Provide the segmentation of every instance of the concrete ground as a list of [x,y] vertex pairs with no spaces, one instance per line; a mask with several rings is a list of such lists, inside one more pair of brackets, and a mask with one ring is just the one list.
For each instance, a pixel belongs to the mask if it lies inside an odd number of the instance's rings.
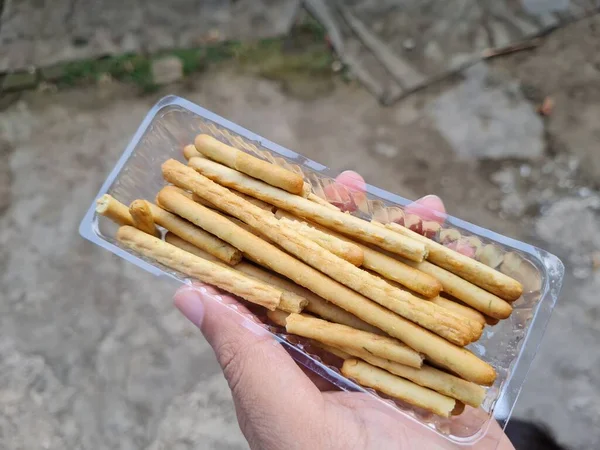
[[[279,143],[334,168],[359,170],[369,182],[412,199],[432,192],[442,195],[451,214],[510,236],[532,242],[559,255],[567,265],[566,285],[516,409],[516,416],[532,418],[550,426],[561,441],[574,449],[594,449],[600,440],[600,359],[597,293],[600,288],[600,217],[600,197],[594,182],[600,175],[600,15],[551,34],[536,51],[512,55],[471,69],[460,76],[424,90],[389,108],[381,108],[363,88],[338,81],[304,80],[304,86],[281,84],[239,72],[235,67],[220,66],[184,84],[141,98],[127,86],[108,84],[59,92],[33,92],[5,102],[0,118],[0,289],[0,448],[15,449],[192,449],[235,449],[247,446],[237,427],[229,393],[213,355],[201,335],[174,310],[170,300],[176,285],[141,271],[78,237],[77,228],[81,217],[149,107],[162,95],[175,92]],[[534,109],[548,95],[556,101],[552,114],[542,119]]]

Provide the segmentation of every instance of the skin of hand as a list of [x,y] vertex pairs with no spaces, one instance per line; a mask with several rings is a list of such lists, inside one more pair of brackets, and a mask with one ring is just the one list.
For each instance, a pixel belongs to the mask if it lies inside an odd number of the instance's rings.
[[[213,349],[231,390],[240,428],[252,449],[271,450],[290,449],[414,449],[445,450],[457,448],[511,450],[515,449],[497,423],[492,420],[486,433],[477,443],[469,447],[457,446],[368,394],[353,392],[343,392],[316,375],[298,365],[247,308],[234,298],[206,285],[187,285],[176,292],[174,299],[175,305],[191,322],[199,328]],[[445,210],[442,201],[437,196],[427,196],[408,206],[407,210],[427,220],[443,220]],[[468,407],[456,423],[457,429],[466,430],[487,419],[482,411]],[[355,172],[344,172],[336,179],[337,183],[360,192],[365,190],[365,181]]]

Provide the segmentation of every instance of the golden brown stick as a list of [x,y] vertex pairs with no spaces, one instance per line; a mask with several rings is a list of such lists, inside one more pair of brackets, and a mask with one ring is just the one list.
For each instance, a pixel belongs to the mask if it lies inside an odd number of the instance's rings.
[[386,370],[396,375],[409,380],[417,384],[428,388],[447,396],[461,401],[474,407],[479,407],[483,401],[486,395],[485,389],[478,385],[424,364],[418,369],[379,357],[360,349],[356,350],[344,347],[341,350],[355,357],[362,359],[370,364]]
[[333,210],[339,211],[341,210],[334,205],[328,202],[327,200],[323,199],[315,194],[311,192],[306,198],[309,200]]
[[496,270],[484,264],[451,249],[396,223],[387,223],[386,227],[402,235],[418,241],[426,245],[429,251],[428,260],[439,266],[444,268],[494,294],[506,300],[512,301],[518,299],[522,293],[522,286],[519,282]]
[[[363,252],[363,267],[378,274],[428,298],[438,295],[442,287],[440,282],[431,276],[367,246],[356,242],[340,234],[316,224],[309,224],[320,231],[329,234],[359,247]],[[280,209],[275,214],[277,218],[285,218],[294,221],[301,221],[303,220]]]
[[188,144],[190,145],[185,146],[183,150],[183,153],[186,160],[188,160],[192,158],[193,157],[203,157],[203,156],[196,148],[193,144]]
[[286,320],[289,315],[289,313],[283,311],[277,310],[273,310],[275,311],[269,311],[267,312],[267,316],[272,322],[281,327],[285,328],[286,326]]
[[332,235],[325,233],[302,222],[290,220],[285,218],[280,218],[281,222],[288,226],[307,238],[310,239],[325,249],[356,266],[362,265],[363,261],[363,250],[354,244],[340,239]]
[[176,213],[181,215],[202,228],[209,229],[222,239],[239,249],[258,263],[284,276],[368,323],[405,343],[415,350],[428,356],[433,362],[446,367],[468,380],[487,385],[492,384],[496,376],[494,369],[489,365],[465,349],[458,347],[385,309],[307,265],[251,233],[241,228],[217,213],[182,196],[183,201],[174,201],[165,207],[177,209]]
[[440,306],[450,309],[456,313],[461,315],[482,325],[482,327],[486,323],[484,315],[478,311],[468,306],[460,304],[454,301],[448,299],[441,296],[437,296],[429,300],[432,302]]
[[417,352],[394,339],[354,329],[346,326],[325,321],[320,319],[298,314],[290,314],[286,320],[286,332],[316,340],[325,344],[344,349],[349,352],[351,350],[359,350],[393,361],[413,367],[420,368],[424,359]]
[[108,194],[105,194],[96,201],[96,212],[110,219],[120,225],[128,225],[133,226],[134,224],[128,207]]
[[[478,320],[474,320],[469,317],[469,311],[466,315],[464,310],[458,308],[448,307],[448,305],[443,303],[444,298],[442,301],[437,301],[435,300],[441,297],[439,296],[429,299],[427,299],[419,294],[413,292],[414,295],[422,299],[438,305],[438,306],[445,307],[450,311],[451,311],[462,320],[466,324],[472,329],[473,334],[480,337],[483,331],[483,326]],[[481,314],[476,311],[471,309],[465,305],[457,305],[458,307],[470,309],[473,314]],[[397,283],[388,279],[387,282],[393,285],[397,285]]]
[[155,222],[174,234],[216,257],[230,265],[235,265],[241,260],[242,256],[241,252],[226,242],[184,220],[176,215],[169,212],[154,204],[147,202],[150,208]]
[[250,176],[262,180],[271,185],[282,189],[293,194],[299,195],[303,192],[304,182],[301,176],[281,167],[259,159],[225,144],[210,136],[205,134],[200,134],[195,139],[195,146],[198,151],[213,160],[219,162]]
[[354,380],[363,386],[372,388],[392,397],[402,400],[408,403],[428,410],[443,417],[449,417],[454,409],[456,404],[455,400],[406,380],[391,374],[383,370],[361,361],[353,359],[349,359],[344,361],[341,371],[343,375]]
[[455,407],[451,413],[452,416],[456,416],[461,415],[464,411],[466,406],[463,402],[457,401]]
[[[235,266],[234,270],[242,273],[254,279],[261,281],[282,291],[281,300],[278,309],[289,313],[299,313],[307,306],[308,300],[295,292],[285,288],[294,284],[274,275],[250,263],[242,261]],[[173,234],[169,233],[165,236],[165,241],[181,249],[200,257],[221,265],[224,265],[215,257]],[[277,278],[283,282],[277,283]]]
[[206,177],[222,185],[236,190],[259,199],[300,216],[358,239],[372,244],[415,261],[422,261],[426,255],[425,245],[412,239],[403,237],[399,240],[399,234],[375,225],[353,216],[334,210],[298,196],[294,196],[274,187],[224,166],[204,159],[192,159],[188,162],[190,166]]
[[[262,201],[252,197],[246,195],[236,191],[231,191],[235,194],[266,211],[270,212],[274,212],[275,208],[274,206]],[[214,209],[218,209],[218,205],[214,205],[208,201],[199,196],[195,194],[192,194],[192,199],[197,202],[203,205]]]
[[512,307],[509,303],[498,297],[446,270],[427,261],[416,263],[404,259],[403,262],[411,266],[436,278],[442,284],[444,292],[460,300],[475,309],[485,314],[495,318],[502,319],[509,317],[512,311]]
[[351,357],[353,356],[346,352],[335,347],[330,346],[314,340],[310,343],[314,346],[322,349],[334,355],[343,360],[353,358]]
[[344,325],[360,330],[369,332],[375,334],[383,334],[383,332],[377,328],[365,322],[354,315],[328,301],[321,298],[313,293],[309,298],[309,303],[306,307],[305,310],[321,317],[322,318],[334,323],[338,323]]
[[281,291],[273,287],[243,275],[235,271],[205,260],[130,226],[122,226],[117,233],[117,238],[119,242],[146,257],[155,259],[160,263],[201,281],[215,286],[249,301],[273,310],[279,306],[281,297]]
[[499,323],[499,319],[494,318],[487,316],[485,316],[485,320],[487,325],[492,326],[493,326]]
[[[309,290],[293,282],[253,265],[242,262],[242,267],[252,266],[254,269],[254,273],[258,279],[286,291],[294,292],[301,297],[307,299],[309,303],[303,308],[307,311],[318,316],[328,321],[344,325],[360,330],[376,334],[382,334],[382,331],[365,322],[348,312],[332,303],[325,300]],[[244,272],[250,275],[254,275],[249,272]],[[288,311],[292,313],[297,311]]]
[[272,215],[238,197],[225,188],[215,183],[186,166],[174,160],[170,160],[163,164],[163,174],[168,181],[200,196],[212,203],[218,203],[221,210],[241,220],[297,257],[315,268],[400,315],[428,329],[458,345],[465,345],[479,338],[468,325],[463,322],[462,318],[447,310],[431,303],[422,300],[405,291],[399,289],[343,260],[280,222]]
[[143,231],[156,237],[160,237],[160,231],[156,228],[150,208],[144,200],[138,200],[133,201],[129,207],[129,211],[135,227]]

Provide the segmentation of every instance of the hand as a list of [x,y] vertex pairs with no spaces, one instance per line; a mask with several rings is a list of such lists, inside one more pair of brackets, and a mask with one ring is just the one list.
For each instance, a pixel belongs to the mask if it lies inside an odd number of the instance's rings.
[[[454,449],[454,445],[367,394],[342,392],[319,377],[299,367],[286,351],[236,299],[209,286],[184,286],[175,294],[175,303],[182,313],[200,329],[214,350],[232,392],[240,427],[252,449],[274,450],[285,449],[388,449]],[[445,213],[443,204],[437,196],[426,196],[408,207],[411,212],[429,220],[439,220],[439,212]],[[502,434],[498,450],[514,449],[496,422],[492,421],[489,432],[472,449],[491,449]],[[345,172],[338,177],[337,182],[350,188],[364,191],[365,183],[359,175],[352,172]],[[471,409],[461,422],[465,426],[479,419],[477,411]]]

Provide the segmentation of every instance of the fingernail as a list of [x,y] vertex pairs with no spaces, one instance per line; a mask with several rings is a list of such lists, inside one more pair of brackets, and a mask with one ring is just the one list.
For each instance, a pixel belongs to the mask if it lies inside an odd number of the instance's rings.
[[174,297],[174,301],[175,305],[186,318],[199,327],[202,325],[205,310],[203,302],[203,295],[200,290],[189,286],[184,286],[177,291]]

